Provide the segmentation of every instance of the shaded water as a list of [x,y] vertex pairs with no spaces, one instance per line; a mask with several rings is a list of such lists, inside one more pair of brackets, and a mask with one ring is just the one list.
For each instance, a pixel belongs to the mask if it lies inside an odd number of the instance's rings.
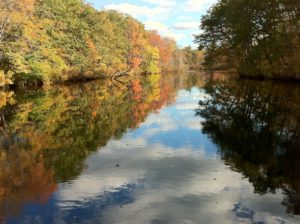
[[153,75],[132,82],[132,90],[128,91],[121,86],[117,87],[108,83],[93,82],[82,85],[63,86],[47,91],[12,94],[3,92],[0,107],[0,220],[5,223],[156,223],[299,223],[300,219],[300,147],[300,86],[268,82],[223,80],[221,75],[201,75],[181,74],[170,76]]

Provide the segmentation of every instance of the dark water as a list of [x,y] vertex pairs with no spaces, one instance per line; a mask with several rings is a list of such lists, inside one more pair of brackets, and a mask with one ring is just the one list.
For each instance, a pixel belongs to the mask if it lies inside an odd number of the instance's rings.
[[78,85],[62,86],[43,91],[12,94],[1,92],[0,106],[0,222],[7,223],[103,223],[107,224],[122,223],[138,224],[147,223],[155,224],[172,223],[184,224],[201,223],[300,223],[300,85],[257,81],[233,80],[224,79],[222,75],[201,75],[181,74],[164,76],[154,75],[133,81],[131,91],[127,91],[124,86],[118,84],[94,82]]

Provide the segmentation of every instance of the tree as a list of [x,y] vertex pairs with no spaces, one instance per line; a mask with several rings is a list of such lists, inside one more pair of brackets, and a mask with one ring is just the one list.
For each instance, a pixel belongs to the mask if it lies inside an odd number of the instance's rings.
[[241,75],[250,76],[255,76],[295,78],[300,74],[300,70],[299,63],[295,63],[300,57],[298,49],[300,45],[299,23],[300,17],[300,7],[298,1],[277,0],[279,1],[267,0],[256,0],[252,1],[244,0],[221,0],[211,8],[207,15],[202,17],[201,28],[204,32],[196,37],[195,41],[199,44],[199,48],[205,50],[206,54],[206,65],[211,66],[218,64],[226,64],[230,67],[236,68]]
[[11,26],[13,23],[12,19],[13,21],[12,13],[16,10],[17,6],[17,4],[15,0],[2,0],[0,3],[0,44],[2,44],[4,40],[7,36],[11,30]]
[[143,49],[146,43],[145,32],[144,28],[139,22],[134,19],[130,17],[127,19],[128,27],[129,27],[127,33],[130,45],[127,58],[128,58],[128,64],[130,69],[136,69],[141,65],[142,61],[142,59]]
[[159,65],[159,51],[156,47],[148,46],[147,46],[145,50],[146,51],[144,56],[143,65],[143,70],[147,73],[153,74],[158,73],[160,72]]
[[159,50],[160,68],[161,66],[162,70],[166,70],[170,69],[172,63],[175,55],[176,47],[177,49],[176,42],[172,39],[168,38],[164,38],[160,36],[157,32],[158,31],[149,31],[148,36],[150,44],[158,49]]
[[[8,74],[12,74],[14,85],[18,87],[28,87],[48,85],[59,82],[110,77],[117,72],[129,71],[138,73],[145,72],[158,72],[156,66],[156,60],[160,60],[160,66],[168,67],[172,59],[173,49],[176,44],[175,42],[161,37],[157,34],[162,41],[159,48],[152,44],[143,25],[135,19],[127,15],[111,10],[98,11],[82,0],[2,0],[0,4],[0,62],[1,80],[9,80]],[[160,49],[158,59],[154,49]],[[149,62],[143,61],[150,58]]]

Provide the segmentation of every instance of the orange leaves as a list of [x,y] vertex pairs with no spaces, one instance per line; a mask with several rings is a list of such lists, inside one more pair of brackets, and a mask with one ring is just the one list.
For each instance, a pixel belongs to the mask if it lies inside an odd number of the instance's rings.
[[141,85],[139,80],[136,79],[131,82],[132,86],[132,88],[131,88],[134,95],[133,98],[136,101],[140,101],[142,96],[143,89],[142,85]]
[[135,69],[139,67],[142,61],[142,59],[138,57],[133,57],[131,61],[133,69]]
[[176,42],[174,40],[167,38],[163,38],[162,45],[161,43],[160,55],[162,66],[168,66],[171,62],[173,55],[174,52],[176,48]]
[[171,64],[176,48],[176,43],[173,39],[167,38],[163,38],[156,32],[158,31],[150,31],[148,34],[148,38],[151,45],[158,48],[159,52],[160,60],[160,64],[163,68],[168,66]]
[[90,58],[94,59],[96,58],[98,54],[96,46],[93,41],[89,38],[86,42],[87,46],[91,53],[91,54],[92,57]]
[[34,11],[35,1],[36,0],[19,0],[19,3],[22,8],[22,10],[32,12]]
[[91,66],[95,66],[95,64],[99,64],[100,60],[100,58],[97,47],[92,39],[88,38],[86,42],[87,47],[89,50],[90,54],[89,61],[91,65]]
[[[34,203],[44,204],[48,201],[52,194],[57,189],[57,185],[54,179],[54,173],[52,169],[47,169],[43,157],[41,156],[36,157],[32,151],[26,150],[19,148],[13,148],[17,149],[14,153],[8,154],[4,158],[0,156],[0,166],[1,170],[0,179],[0,206],[2,209],[4,205],[9,207],[11,209],[5,210],[6,209],[0,211],[0,217],[6,217],[12,215],[17,215],[22,209],[25,203],[35,202]],[[8,161],[5,163],[3,162],[3,158]]]
[[142,92],[143,90],[139,80],[136,79],[132,81],[132,91],[136,94],[138,94]]
[[97,115],[97,111],[93,111],[92,114],[92,118],[95,118]]
[[144,28],[141,23],[132,18],[128,18],[128,32],[127,34],[130,45],[130,49],[128,53],[128,62],[131,69],[136,69],[141,65],[143,56],[144,46],[146,43],[145,32]]
[[90,38],[89,40],[88,38],[87,43],[88,48],[92,50],[92,51],[96,51],[96,47],[94,43]]
[[161,36],[156,32],[158,31],[150,31],[148,34],[148,38],[150,42],[151,45],[155,47],[159,47],[162,41]]

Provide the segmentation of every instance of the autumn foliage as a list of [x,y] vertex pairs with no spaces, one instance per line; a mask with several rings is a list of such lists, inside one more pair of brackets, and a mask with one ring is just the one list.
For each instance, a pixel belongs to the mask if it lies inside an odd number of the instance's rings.
[[[38,86],[75,79],[94,78],[109,76],[117,71],[125,71],[150,74],[157,73],[166,68],[172,63],[172,57],[176,48],[176,42],[151,31],[146,31],[143,24],[131,17],[111,10],[103,11],[98,11],[88,4],[81,0],[0,0],[0,80],[8,80],[10,75],[15,85],[21,87]],[[8,84],[1,81],[0,85]]]
[[158,48],[159,52],[160,60],[160,65],[163,70],[169,70],[167,69],[173,66],[172,62],[174,62],[175,53],[177,48],[176,43],[173,39],[162,37],[159,35],[157,31],[151,31],[148,33],[148,37],[151,44],[152,45]]

